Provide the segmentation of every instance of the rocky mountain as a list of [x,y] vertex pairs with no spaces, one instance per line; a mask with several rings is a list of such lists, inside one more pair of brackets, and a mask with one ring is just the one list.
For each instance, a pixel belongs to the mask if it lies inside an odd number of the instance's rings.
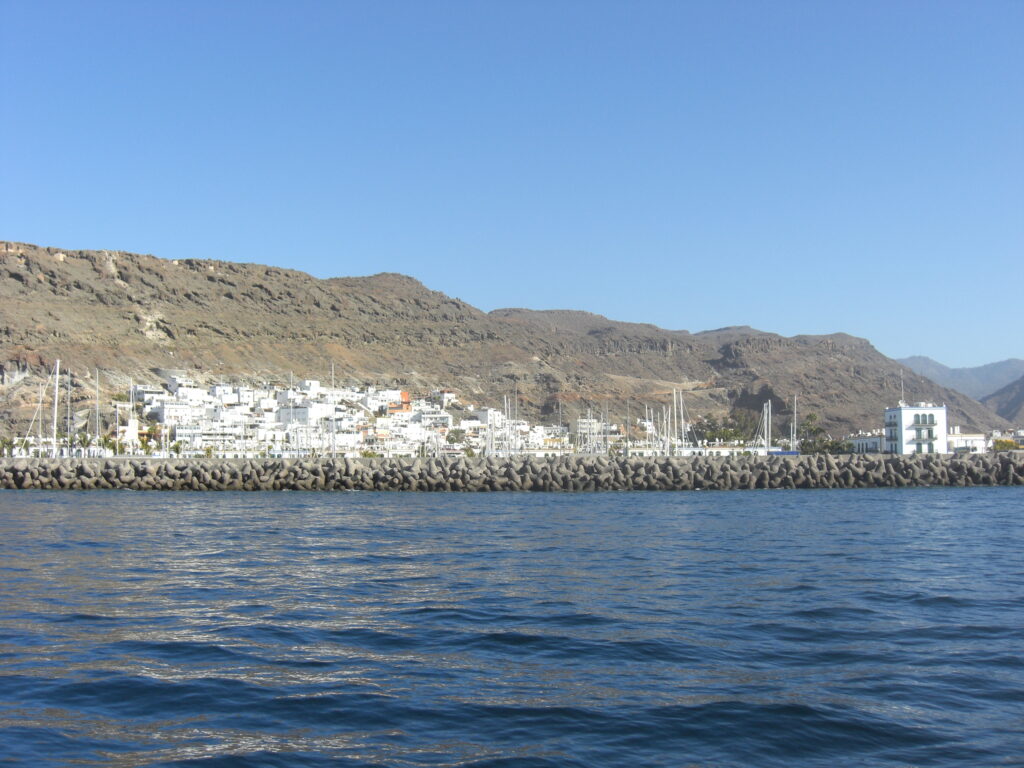
[[964,393],[975,399],[981,400],[1024,375],[1024,359],[1013,358],[976,367],[950,368],[926,356],[914,356],[897,360],[917,373],[930,379],[941,385]]
[[1024,427],[1024,375],[994,393],[984,398],[982,402],[988,407],[1002,417],[1017,426]]
[[338,381],[397,385],[417,392],[448,386],[470,403],[500,405],[504,396],[518,392],[520,414],[539,420],[569,419],[589,409],[623,419],[629,401],[635,415],[644,404],[657,408],[670,401],[672,388],[683,389],[690,415],[719,417],[739,411],[759,413],[764,399],[772,398],[777,429],[785,429],[794,394],[801,414],[816,413],[833,434],[880,425],[883,408],[898,398],[902,370],[908,399],[946,402],[952,422],[981,430],[1008,426],[1002,419],[970,398],[914,374],[878,352],[867,341],[842,334],[788,338],[743,327],[695,333],[620,322],[584,312],[508,309],[487,313],[396,273],[322,280],[284,268],[211,260],[171,260],[116,251],[73,251],[0,241],[0,421],[21,430],[39,402],[39,386],[58,357],[72,376],[72,401],[81,421],[89,415],[94,401],[94,370],[100,369],[101,403],[127,388],[130,379],[156,383],[160,369],[184,369],[205,381],[284,382],[288,377],[329,379],[333,362]]

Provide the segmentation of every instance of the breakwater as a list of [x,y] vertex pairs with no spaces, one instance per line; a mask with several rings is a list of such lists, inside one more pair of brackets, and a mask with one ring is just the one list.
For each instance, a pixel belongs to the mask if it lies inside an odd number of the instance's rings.
[[808,455],[804,456],[680,457],[630,457],[576,456],[545,458],[532,457],[345,459],[252,459],[248,460],[115,458],[107,459],[0,459],[0,489],[260,490],[471,491],[733,490],[745,489],[1024,485],[1024,452],[962,456]]

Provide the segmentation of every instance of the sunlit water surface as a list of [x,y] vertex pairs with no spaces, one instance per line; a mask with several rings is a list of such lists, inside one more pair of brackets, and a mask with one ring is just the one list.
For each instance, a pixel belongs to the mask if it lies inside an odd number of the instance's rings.
[[509,494],[87,493],[0,492],[0,765],[132,765],[645,766],[1021,765],[1024,745],[1024,488],[704,493]]

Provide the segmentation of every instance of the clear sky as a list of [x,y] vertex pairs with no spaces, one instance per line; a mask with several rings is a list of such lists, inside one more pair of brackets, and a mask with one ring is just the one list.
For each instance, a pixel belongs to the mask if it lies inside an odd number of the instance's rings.
[[192,2],[0,0],[0,238],[68,248],[131,250],[171,258],[212,258],[295,267],[321,277],[400,271],[479,307],[573,308],[690,331],[744,324],[787,335],[841,331],[868,338],[890,357],[924,353],[952,366],[975,365],[1024,354],[1024,1],[726,2],[557,0],[393,2],[198,0]]

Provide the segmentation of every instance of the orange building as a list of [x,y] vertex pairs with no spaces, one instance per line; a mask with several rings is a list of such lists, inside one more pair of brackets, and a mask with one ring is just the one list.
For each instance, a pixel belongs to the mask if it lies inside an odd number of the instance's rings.
[[395,403],[390,403],[388,406],[388,414],[391,415],[399,413],[407,413],[412,411],[411,399],[409,393],[405,391],[401,391],[400,396],[400,401]]

